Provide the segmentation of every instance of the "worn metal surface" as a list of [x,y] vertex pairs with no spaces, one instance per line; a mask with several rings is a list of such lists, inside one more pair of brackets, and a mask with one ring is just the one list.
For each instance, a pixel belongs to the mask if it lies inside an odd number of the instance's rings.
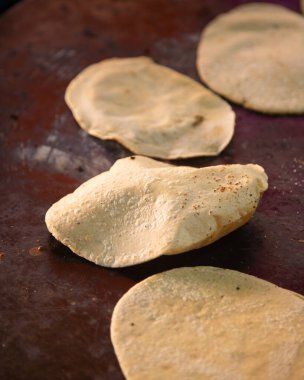
[[[128,155],[128,151],[115,142],[100,141],[85,134],[77,125],[63,100],[64,91],[69,81],[87,65],[106,57],[149,55],[159,62],[198,79],[195,69],[195,51],[201,30],[215,15],[245,1],[197,0],[186,1],[150,0],[92,0],[88,2],[77,0],[25,0],[0,17],[0,71],[1,79],[0,132],[1,144],[0,219],[0,379],[74,379],[123,379],[110,342],[109,329],[111,314],[116,301],[136,282],[154,273],[179,266],[210,265],[239,270],[265,279],[287,288],[304,294],[303,182],[304,150],[304,117],[273,117],[259,114],[234,106],[237,116],[236,133],[230,145],[218,158],[187,160],[176,162],[199,166],[224,163],[245,163],[254,162],[264,166],[269,176],[270,186],[254,218],[244,227],[206,248],[180,255],[160,258],[145,264],[119,270],[104,269],[80,258],[50,237],[44,223],[44,214],[51,204],[90,177],[109,168],[116,159]],[[298,11],[298,1],[281,1],[280,3]]]

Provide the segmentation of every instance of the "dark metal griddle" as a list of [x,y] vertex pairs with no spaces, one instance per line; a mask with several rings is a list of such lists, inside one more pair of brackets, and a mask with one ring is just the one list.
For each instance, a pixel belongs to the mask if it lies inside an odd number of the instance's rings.
[[[304,294],[304,255],[303,216],[304,116],[266,116],[233,105],[237,118],[235,135],[229,146],[219,157],[185,160],[174,163],[198,166],[232,163],[257,163],[264,166],[269,176],[270,188],[265,195],[255,216],[247,225],[208,247],[180,255],[160,258],[145,264],[118,270],[105,269],[80,258],[50,237],[43,220],[45,213],[52,203],[73,190],[85,180],[107,169],[119,158],[131,154],[116,142],[98,140],[84,133],[78,126],[64,102],[64,91],[70,80],[86,66],[103,58],[148,55],[160,63],[169,66],[198,80],[195,68],[195,52],[200,32],[213,17],[245,1],[199,0],[180,1],[156,0],[25,0],[12,8],[0,17],[0,83],[1,90],[0,119],[0,208],[0,380],[29,379],[114,380],[123,379],[110,340],[109,329],[112,310],[117,301],[132,285],[152,274],[172,268],[184,266],[208,265],[234,269],[257,276],[281,286]],[[294,10],[299,11],[298,1],[276,1]]]

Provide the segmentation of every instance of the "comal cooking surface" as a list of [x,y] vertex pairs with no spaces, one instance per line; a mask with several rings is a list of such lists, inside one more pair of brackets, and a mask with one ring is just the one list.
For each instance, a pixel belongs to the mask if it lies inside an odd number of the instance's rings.
[[[110,341],[109,327],[112,311],[119,298],[134,284],[150,275],[172,268],[184,266],[208,265],[234,269],[263,278],[283,287],[304,294],[304,255],[303,216],[304,116],[267,116],[233,105],[237,117],[235,134],[231,143],[219,157],[178,161],[174,163],[198,166],[235,163],[256,163],[262,165],[269,176],[269,187],[253,219],[243,227],[212,245],[189,253],[160,258],[145,264],[123,269],[105,269],[80,258],[50,236],[44,222],[44,214],[51,204],[80,185],[83,181],[109,168],[117,159],[132,154],[116,142],[96,140],[80,129],[64,101],[64,92],[71,79],[88,65],[105,58],[149,55],[157,62],[173,68],[198,80],[195,64],[196,49],[201,31],[211,19],[245,1],[199,0],[177,1],[159,0],[72,0],[26,0],[13,7],[0,17],[0,60],[1,78],[0,133],[1,145],[0,218],[0,376],[2,380],[26,379],[117,380],[123,378]],[[299,11],[298,1],[276,1],[294,10]]]

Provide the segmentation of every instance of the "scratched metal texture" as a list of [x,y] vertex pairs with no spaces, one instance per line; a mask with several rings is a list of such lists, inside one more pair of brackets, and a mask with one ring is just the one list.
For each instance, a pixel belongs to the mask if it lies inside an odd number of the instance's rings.
[[[195,68],[195,52],[201,30],[214,16],[246,1],[198,0],[179,1],[157,0],[92,0],[88,2],[77,0],[26,0],[13,7],[0,17],[0,141],[0,379],[26,379],[117,380],[123,378],[110,341],[109,329],[112,310],[120,297],[134,284],[150,275],[167,269],[184,266],[209,265],[235,269],[257,276],[281,286],[304,294],[304,257],[303,216],[304,116],[266,116],[232,105],[237,115],[235,136],[226,150],[218,157],[176,161],[176,163],[198,166],[232,163],[257,163],[264,166],[269,176],[270,187],[253,218],[247,225],[208,247],[180,255],[160,258],[145,264],[118,270],[105,269],[80,258],[50,237],[44,222],[44,214],[52,203],[73,190],[85,180],[107,169],[119,158],[129,156],[129,152],[116,142],[98,140],[89,136],[79,128],[64,102],[64,91],[70,80],[86,66],[103,58],[148,55],[158,62],[173,68],[198,80]],[[300,11],[298,1],[276,1],[296,11]]]

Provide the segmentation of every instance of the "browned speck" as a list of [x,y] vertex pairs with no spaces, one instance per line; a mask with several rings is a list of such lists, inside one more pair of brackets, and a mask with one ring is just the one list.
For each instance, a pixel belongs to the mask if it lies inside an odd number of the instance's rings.
[[204,119],[205,118],[201,115],[196,115],[194,120],[191,125],[193,126],[191,127],[195,127],[202,123],[202,122]]
[[4,260],[5,254],[4,252],[0,252],[0,262]]
[[130,156],[130,159],[133,160],[135,159],[135,156]]
[[37,247],[33,247],[29,249],[29,254],[32,256],[38,256],[42,253],[43,249],[43,247],[41,246],[35,246]]

